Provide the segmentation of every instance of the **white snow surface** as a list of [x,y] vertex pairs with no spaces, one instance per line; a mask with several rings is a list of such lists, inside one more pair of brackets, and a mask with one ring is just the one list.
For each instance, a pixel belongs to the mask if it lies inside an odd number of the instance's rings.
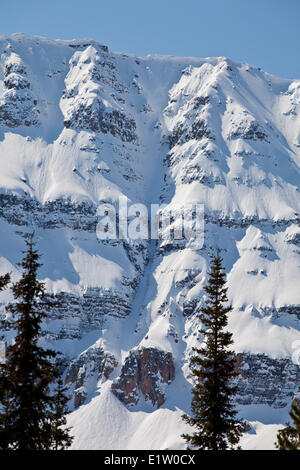
[[[138,411],[133,412],[126,409],[110,391],[108,383],[101,391],[99,396],[93,398],[89,404],[80,408],[72,413],[68,420],[68,425],[72,426],[75,431],[75,437],[71,449],[92,450],[150,450],[154,449],[165,450],[182,450],[186,449],[186,443],[179,437],[183,432],[190,432],[189,427],[183,423],[181,416],[183,412],[180,408],[170,409],[166,406],[152,412]],[[258,421],[250,421],[251,431],[244,434],[239,444],[243,450],[274,450],[277,433],[283,426],[279,424],[264,424]]]
[[[165,204],[204,203],[206,219],[204,249],[195,251],[184,246],[159,255],[154,241],[145,244],[150,258],[147,264],[140,254],[135,265],[121,244],[110,245],[98,242],[95,231],[75,230],[62,224],[54,229],[40,227],[31,215],[44,265],[39,273],[49,291],[73,293],[80,296],[90,288],[99,288],[101,292],[114,292],[130,302],[131,310],[127,318],[108,317],[102,328],[84,333],[80,339],[57,341],[54,345],[72,359],[98,342],[118,359],[119,365],[110,378],[88,391],[88,401],[69,415],[68,424],[73,427],[75,449],[183,449],[185,444],[180,435],[187,429],[181,419],[181,413],[189,411],[191,385],[187,363],[192,348],[202,340],[197,333],[199,322],[196,317],[183,315],[184,304],[203,297],[210,248],[221,248],[227,274],[229,300],[234,307],[229,318],[229,328],[233,335],[235,351],[267,355],[273,359],[292,358],[295,341],[300,340],[299,319],[295,313],[285,313],[284,308],[300,306],[300,230],[299,225],[300,203],[299,181],[300,167],[300,81],[276,78],[251,65],[234,62],[224,57],[199,59],[156,56],[139,57],[108,51],[94,40],[55,41],[18,34],[0,37],[0,194],[32,199],[41,204],[61,200],[76,204],[96,205],[101,201],[117,203],[119,196],[126,196],[130,202],[159,203],[161,196]],[[111,381],[116,378],[129,351],[142,347],[153,347],[173,353],[177,378],[168,388],[166,401],[159,410],[142,401],[135,410],[126,408],[110,391]],[[288,407],[278,410],[266,405],[246,405],[240,407],[240,414],[250,422],[253,431],[244,434],[241,444],[244,449],[273,449],[277,431],[288,418]],[[15,280],[19,275],[18,263],[24,244],[18,232],[29,232],[31,227],[8,222],[0,218],[0,274],[10,271]],[[31,83],[25,101],[22,97],[28,88],[16,91],[25,114],[37,116],[36,124],[27,125],[25,116],[20,125],[13,126],[1,118],[1,106],[9,106],[11,97],[4,91],[7,72],[12,63],[19,83],[25,78]],[[97,116],[117,111],[136,123],[132,139],[98,129],[90,129],[88,120],[80,124],[78,116]],[[124,279],[138,279],[139,284],[133,293],[124,283]],[[1,310],[11,298],[9,293],[1,293]],[[169,149],[169,136],[177,136]],[[72,319],[65,319],[64,327],[72,325]],[[65,128],[64,121],[74,123]],[[192,134],[194,122],[199,125]],[[14,115],[21,115],[17,107]],[[192,275],[193,283],[186,281]]]

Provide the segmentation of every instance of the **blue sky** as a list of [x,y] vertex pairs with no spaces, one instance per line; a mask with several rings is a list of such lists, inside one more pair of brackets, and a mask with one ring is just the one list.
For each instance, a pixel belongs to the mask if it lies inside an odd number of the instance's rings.
[[111,50],[145,55],[152,53],[197,57],[222,56],[260,66],[266,71],[286,78],[300,78],[300,0],[72,0],[0,0],[1,13],[0,22],[0,34],[9,34],[17,32],[53,38],[69,39],[76,38],[94,38],[107,45]]

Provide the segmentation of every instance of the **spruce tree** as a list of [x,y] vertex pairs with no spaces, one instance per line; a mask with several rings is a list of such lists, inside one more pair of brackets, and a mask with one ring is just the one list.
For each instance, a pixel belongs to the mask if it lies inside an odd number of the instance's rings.
[[226,276],[222,266],[222,259],[218,253],[211,261],[208,283],[204,289],[208,296],[205,306],[200,309],[200,318],[203,326],[199,331],[204,337],[204,346],[200,348],[193,348],[194,354],[191,359],[192,371],[195,381],[191,406],[192,416],[184,414],[182,419],[196,429],[192,435],[185,434],[181,436],[194,448],[205,450],[219,450],[234,449],[240,439],[244,425],[242,421],[236,418],[237,412],[232,401],[238,390],[233,381],[237,374],[235,370],[235,354],[227,348],[233,343],[231,333],[224,330],[228,324],[227,314],[232,310],[232,306],[226,306],[227,300]]
[[72,444],[73,438],[69,434],[71,428],[66,428],[67,421],[66,416],[66,410],[67,404],[69,397],[65,394],[66,390],[64,386],[61,378],[59,378],[57,382],[54,397],[54,411],[51,417],[51,425],[52,443],[51,448],[55,450],[62,450],[67,448]]
[[[291,408],[290,415],[294,423],[294,427],[288,422],[286,427],[278,432],[277,437],[276,447],[280,450],[300,450],[300,404],[297,399],[292,402]],[[300,393],[300,387],[299,390]]]
[[15,342],[6,349],[6,362],[0,365],[0,450],[44,450],[69,447],[71,440],[67,430],[59,432],[60,426],[65,424],[63,416],[67,399],[60,382],[58,392],[52,390],[60,376],[57,358],[57,353],[53,350],[41,348],[38,343],[41,332],[41,323],[53,305],[51,298],[45,294],[45,285],[37,279],[37,272],[40,266],[39,260],[40,256],[34,248],[33,235],[26,241],[27,248],[22,261],[19,265],[22,269],[22,278],[11,286],[15,302],[5,307],[11,318],[2,321],[2,326],[7,329],[12,329],[16,330]]
[[[10,281],[10,274],[5,274],[4,276],[0,276],[0,292],[7,286]],[[2,344],[2,340],[4,339],[4,336],[2,335],[0,335],[0,341],[1,345],[0,343],[1,352],[0,350],[1,353],[4,352],[1,346],[6,344],[4,342]],[[2,360],[2,357],[1,357],[0,356],[0,360]],[[5,350],[5,345],[4,348]],[[2,353],[1,355],[2,356]]]
[[10,274],[5,274],[4,276],[0,276],[0,292],[5,288],[10,281]]

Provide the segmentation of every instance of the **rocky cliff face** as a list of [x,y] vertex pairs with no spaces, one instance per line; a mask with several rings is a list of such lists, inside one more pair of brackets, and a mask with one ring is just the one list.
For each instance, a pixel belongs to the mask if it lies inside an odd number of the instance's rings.
[[[107,51],[100,47],[98,50],[92,46],[88,46],[84,51],[75,53],[70,60],[70,69],[65,81],[66,87],[62,94],[61,105],[62,110],[65,117],[64,122],[65,127],[81,130],[86,130],[105,134],[109,133],[125,142],[132,142],[138,140],[135,133],[136,127],[134,119],[123,112],[125,100],[123,97],[127,90],[122,83],[117,70]],[[117,98],[115,93],[118,93]]]
[[112,391],[124,404],[129,406],[136,405],[139,401],[141,394],[144,396],[144,399],[150,401],[153,406],[159,407],[165,402],[166,396],[166,389],[165,384],[170,384],[175,378],[175,369],[172,354],[153,348],[142,348],[141,350],[131,351],[128,357],[126,358],[119,377],[112,385]]
[[66,385],[70,385],[70,391],[72,391],[74,399],[74,407],[77,408],[85,402],[89,391],[93,390],[96,386],[99,380],[103,380],[108,379],[118,363],[114,356],[104,351],[102,347],[93,346],[81,354],[71,362],[66,371],[65,382]]
[[[299,335],[299,239],[300,115],[299,80],[282,80],[246,64],[235,63],[226,58],[191,59],[150,56],[145,58],[113,53],[95,41],[55,41],[15,35],[0,39],[0,273],[12,272],[14,280],[19,276],[18,262],[23,248],[22,237],[34,229],[40,250],[43,254],[40,276],[60,303],[44,324],[42,341],[62,351],[69,365],[64,374],[73,397],[71,405],[88,411],[95,401],[104,407],[106,392],[129,411],[132,420],[140,420],[138,412],[150,403],[154,413],[163,413],[167,408],[174,416],[180,406],[188,410],[191,398],[189,360],[193,346],[201,344],[198,311],[205,298],[204,291],[210,252],[218,247],[224,260],[233,311],[229,319],[240,371],[238,404],[246,413],[252,405],[262,405],[271,423],[277,411],[285,409],[299,385],[299,365],[295,359]],[[194,249],[188,240],[169,238],[154,240],[129,237],[101,240],[96,237],[99,203],[110,203],[118,210],[119,196],[126,198],[130,222],[137,214],[130,210],[131,203],[144,204],[150,212],[150,203],[164,203],[169,211],[181,204],[204,204],[204,246]],[[1,315],[11,298],[8,291],[0,296]],[[177,228],[179,214],[174,211],[171,228]],[[259,411],[252,411],[253,421],[260,421]],[[104,411],[101,423],[105,427],[108,418]],[[9,342],[14,332],[7,332]]]
[[27,69],[20,56],[12,51],[9,43],[7,47],[3,52],[4,60],[4,75],[3,86],[4,92],[0,102],[0,122],[9,128],[13,128],[21,126],[39,126],[39,115],[38,102],[32,91]]
[[265,355],[260,354],[256,355],[244,354],[239,353],[237,356],[237,364],[236,369],[239,374],[237,381],[239,389],[239,394],[237,398],[237,402],[244,405],[255,404],[266,404],[275,408],[282,408],[290,405],[293,399],[295,392],[295,384],[300,383],[300,370],[299,366],[288,359],[272,359]]

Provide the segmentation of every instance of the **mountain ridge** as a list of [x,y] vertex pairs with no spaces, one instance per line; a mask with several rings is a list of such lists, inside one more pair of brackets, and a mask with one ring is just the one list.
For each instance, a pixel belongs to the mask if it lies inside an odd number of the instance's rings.
[[[0,274],[12,270],[13,280],[19,277],[17,263],[22,244],[20,237],[35,228],[39,249],[44,253],[40,277],[63,304],[45,323],[42,342],[49,342],[64,353],[70,364],[64,376],[73,396],[71,406],[78,408],[68,417],[75,431],[74,448],[141,448],[145,433],[149,433],[149,448],[184,448],[178,431],[186,429],[180,419],[181,411],[189,411],[191,379],[188,363],[192,348],[201,341],[197,310],[205,298],[203,291],[211,251],[220,247],[228,278],[229,298],[234,308],[229,320],[241,374],[238,404],[241,415],[251,422],[253,436],[246,433],[242,441],[247,449],[271,445],[275,430],[286,421],[289,405],[299,383],[299,364],[295,362],[295,342],[299,341],[300,299],[297,287],[299,278],[300,150],[300,81],[277,78],[253,66],[232,61],[224,57],[200,59],[151,55],[143,58],[128,54],[110,52],[107,47],[93,40],[50,40],[17,35],[0,37],[0,227],[1,231]],[[171,209],[177,204],[204,203],[205,215],[204,247],[200,250],[191,250],[186,240],[117,240],[102,242],[96,237],[97,207],[101,202],[116,204],[122,195],[131,203],[155,204],[164,203]],[[10,299],[9,293],[1,293],[1,311]],[[173,427],[167,440],[163,434],[168,425]],[[7,342],[14,336],[8,332]],[[124,436],[117,436],[121,428]]]

